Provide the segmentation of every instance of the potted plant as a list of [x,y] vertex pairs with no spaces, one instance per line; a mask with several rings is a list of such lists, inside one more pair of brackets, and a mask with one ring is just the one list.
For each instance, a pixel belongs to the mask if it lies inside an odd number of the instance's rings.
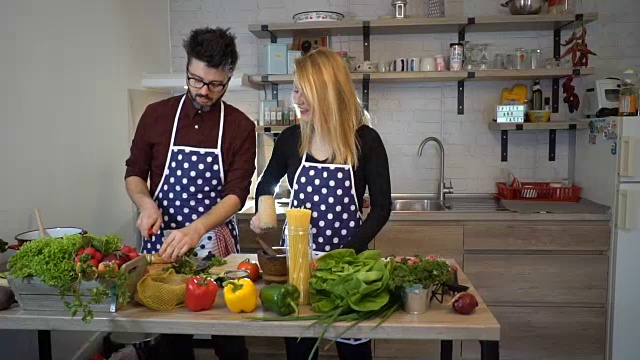
[[400,294],[403,302],[403,307],[406,312],[414,314],[418,314],[426,312],[429,306],[430,302],[431,293],[433,285],[443,283],[450,280],[452,276],[452,270],[446,261],[435,257],[423,258],[418,255],[414,257],[396,257],[391,271],[390,284],[394,290]]

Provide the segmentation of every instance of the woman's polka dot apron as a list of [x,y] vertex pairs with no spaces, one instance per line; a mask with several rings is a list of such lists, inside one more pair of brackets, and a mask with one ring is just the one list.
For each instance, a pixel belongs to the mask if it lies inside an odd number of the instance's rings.
[[[313,243],[313,250],[325,252],[341,248],[355,234],[362,222],[355,191],[353,171],[351,166],[347,165],[308,163],[305,154],[295,176],[290,201],[290,208],[304,208],[312,211],[311,224]],[[353,344],[357,344],[369,341],[369,339],[337,339],[336,341]],[[287,226],[285,221],[285,227],[281,241],[281,246],[288,246],[285,235]]]
[[[163,222],[159,232],[151,236],[149,240],[143,239],[141,252],[146,253],[157,253],[164,242],[164,231],[183,228],[189,225],[213,207],[222,199],[224,179],[221,145],[224,125],[224,103],[221,101],[219,137],[216,149],[188,147],[174,145],[175,136],[180,114],[186,95],[181,100],[175,116],[170,145],[164,172],[154,198],[163,216]],[[234,216],[221,225],[204,235],[195,249],[199,258],[209,255],[225,257],[230,254],[239,252],[238,231]]]

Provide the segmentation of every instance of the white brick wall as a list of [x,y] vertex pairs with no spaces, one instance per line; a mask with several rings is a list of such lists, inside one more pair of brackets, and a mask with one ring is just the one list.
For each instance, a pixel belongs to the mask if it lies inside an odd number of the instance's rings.
[[[426,136],[437,136],[443,140],[446,153],[446,177],[452,180],[456,192],[492,192],[504,166],[512,169],[519,177],[543,180],[567,177],[568,171],[568,132],[558,131],[556,162],[548,162],[548,132],[513,132],[509,134],[509,162],[500,163],[500,134],[487,128],[503,87],[512,87],[517,81],[467,83],[465,90],[465,116],[456,115],[457,91],[454,83],[407,84],[370,84],[370,108],[374,126],[381,134],[390,156],[393,192],[413,192],[436,191],[439,164],[437,147],[432,144],[426,147],[422,157],[417,156],[418,144]],[[255,73],[257,68],[257,46],[261,42],[247,31],[248,23],[290,22],[294,13],[315,9],[326,9],[341,12],[354,19],[373,19],[393,12],[388,0],[171,0],[171,16],[172,61],[174,71],[181,71],[186,61],[181,41],[191,29],[203,25],[229,27],[237,34],[240,57],[238,72]],[[597,73],[588,79],[616,76],[628,66],[640,71],[640,41],[638,36],[640,0],[575,0],[578,12],[599,11],[599,19],[588,26],[588,44],[599,56],[590,58],[590,63],[597,67]],[[457,41],[457,34],[426,34],[414,35],[371,36],[371,61],[389,61],[396,57],[424,57],[445,53],[449,43]],[[466,40],[490,43],[490,53],[512,51],[515,47],[542,48],[544,58],[552,56],[552,32],[469,33]],[[480,16],[506,13],[497,0],[447,0],[448,15]],[[257,117],[259,102],[264,96],[263,92],[243,91],[228,94],[225,99],[244,110],[250,116]],[[360,37],[333,37],[333,48],[346,50],[362,60],[362,43]],[[412,16],[421,16],[423,1],[409,0],[408,13]],[[569,113],[561,102],[561,113],[553,116],[559,120],[579,116]],[[551,80],[543,80],[544,96],[551,96]],[[280,86],[280,99],[290,98],[290,87]],[[579,79],[573,82],[582,98],[585,80]],[[563,40],[571,34],[564,31]],[[524,81],[529,87],[533,82]],[[281,43],[292,39],[280,39]]]

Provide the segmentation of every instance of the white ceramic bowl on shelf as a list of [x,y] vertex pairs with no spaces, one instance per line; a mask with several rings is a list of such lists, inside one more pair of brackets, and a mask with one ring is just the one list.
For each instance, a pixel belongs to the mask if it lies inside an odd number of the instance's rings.
[[340,21],[344,19],[344,15],[341,13],[329,11],[306,11],[308,12],[303,12],[293,15],[293,19],[295,23],[309,22],[326,21]]

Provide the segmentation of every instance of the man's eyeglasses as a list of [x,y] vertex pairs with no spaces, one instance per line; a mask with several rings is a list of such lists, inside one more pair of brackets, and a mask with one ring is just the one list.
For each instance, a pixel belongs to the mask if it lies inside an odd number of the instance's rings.
[[207,86],[209,90],[214,93],[218,93],[222,92],[227,85],[231,79],[231,77],[225,82],[212,81],[210,82],[205,82],[201,79],[191,77],[191,76],[187,75],[187,79],[188,85],[194,88],[199,89],[204,88],[202,87]]

